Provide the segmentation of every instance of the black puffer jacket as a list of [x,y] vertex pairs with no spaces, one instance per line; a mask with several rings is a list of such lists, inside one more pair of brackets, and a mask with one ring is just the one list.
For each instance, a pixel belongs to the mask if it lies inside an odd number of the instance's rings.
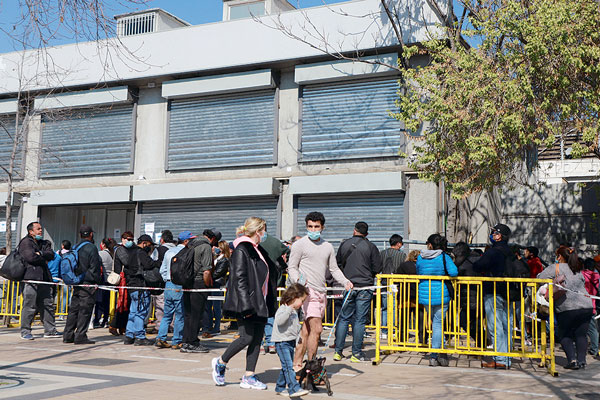
[[[263,319],[275,316],[277,292],[276,290],[277,270],[266,252],[259,244],[258,248],[268,265],[263,262],[253,245],[247,242],[240,242],[232,253],[229,279],[227,285],[227,292],[223,307],[224,315],[228,317],[243,318],[251,315]],[[262,285],[269,272],[269,279],[266,300],[262,292]]]
[[49,270],[46,264],[53,259],[55,255],[51,247],[51,243],[49,241],[41,240],[37,240],[28,235],[21,240],[18,246],[18,251],[25,262],[26,269],[24,277],[25,280],[29,280],[46,281],[51,282],[52,278]]
[[[467,257],[469,258],[458,257],[454,260],[458,268],[458,276],[480,276],[480,274],[475,272],[473,265],[480,257],[479,255],[472,253]],[[462,308],[467,306],[467,300],[471,309],[477,309],[477,297],[478,285],[474,284],[468,285],[464,283],[460,285],[460,299]]]
[[343,241],[338,250],[337,257],[337,261],[345,276],[352,282],[355,287],[359,287],[372,286],[376,275],[382,272],[382,261],[379,250],[374,244],[364,237],[356,235],[349,239]]

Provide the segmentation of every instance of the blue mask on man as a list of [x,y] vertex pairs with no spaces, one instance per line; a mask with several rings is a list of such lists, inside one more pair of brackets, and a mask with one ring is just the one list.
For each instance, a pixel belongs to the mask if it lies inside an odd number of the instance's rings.
[[315,241],[319,240],[321,235],[321,231],[309,231],[307,232],[309,239]]
[[43,238],[43,236],[41,235],[35,235],[35,239],[38,240],[42,240]]
[[492,244],[496,243],[496,240],[493,238],[494,234],[490,234],[489,237],[490,241]]
[[124,246],[127,248],[129,248],[133,247],[134,244],[133,241],[127,241]]

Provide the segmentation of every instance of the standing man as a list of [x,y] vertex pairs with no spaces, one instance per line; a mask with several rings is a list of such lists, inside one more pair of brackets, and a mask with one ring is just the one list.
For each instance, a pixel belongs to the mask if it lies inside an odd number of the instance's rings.
[[336,342],[334,360],[339,361],[343,358],[342,353],[349,324],[352,323],[353,340],[351,362],[370,361],[362,350],[366,320],[369,313],[373,293],[373,289],[360,289],[373,285],[375,276],[382,271],[382,262],[378,248],[366,238],[368,234],[368,224],[362,221],[355,223],[353,237],[342,242],[337,252],[337,261],[347,278],[352,282],[354,290],[344,296],[347,300],[342,308],[336,332]]
[[[208,296],[208,292],[184,292],[183,296],[184,316],[184,323],[183,344],[180,351],[187,353],[207,353],[209,349],[200,344],[198,336],[202,323],[202,318]],[[212,287],[212,278],[211,271],[213,263],[212,247],[217,245],[221,237],[221,232],[214,230],[208,229],[203,232],[203,236],[195,239],[189,243],[190,247],[194,248],[194,282],[186,289],[206,289]]]
[[[166,252],[176,246],[171,230],[163,230],[161,233],[160,244],[152,253],[151,258],[158,261],[161,266]],[[154,327],[147,333],[157,333],[161,323],[164,313],[164,292],[159,295],[152,295],[152,301],[155,311]]]
[[313,359],[317,355],[318,344],[322,330],[322,319],[324,315],[326,306],[326,274],[328,269],[337,282],[345,286],[346,290],[350,290],[353,286],[338,267],[332,245],[321,238],[321,234],[325,226],[325,216],[319,212],[311,212],[305,218],[307,235],[296,241],[292,246],[288,265],[288,272],[291,284],[298,282],[307,285],[309,294],[302,306],[304,321],[300,334],[301,340],[296,349],[294,360],[294,367],[295,371],[300,371],[305,353],[308,353],[308,359]]
[[[484,303],[487,325],[487,332],[496,334],[492,339],[495,351],[500,352],[509,352],[511,338],[512,316],[508,317],[510,310],[507,301],[506,284],[496,283],[494,296],[494,282],[483,282]],[[508,240],[511,234],[509,227],[503,224],[497,224],[491,229],[490,239],[492,246],[473,265],[473,270],[489,277],[506,277],[506,258],[511,257],[512,253],[508,245]],[[494,356],[493,361],[483,363],[482,366],[486,368],[497,368],[506,369],[510,367],[511,359],[505,356]]]
[[[380,254],[382,261],[382,274],[400,274],[401,266],[406,259],[406,254],[401,251],[403,244],[403,238],[398,234],[393,234],[389,240],[390,247],[380,252]],[[387,294],[381,294],[381,323],[382,327],[381,332],[382,338],[387,338],[388,329],[387,328]],[[387,281],[382,283],[387,284]]]
[[[267,226],[265,223],[265,233],[263,240],[260,244],[266,251],[269,257],[277,267],[279,275],[277,278],[278,285],[282,286],[285,284],[281,280],[283,274],[287,269],[287,264],[284,259],[284,255],[289,254],[289,248],[273,235],[268,234],[267,230]],[[275,345],[271,340],[271,334],[272,336],[274,317],[269,317],[265,326],[265,332],[264,349],[265,353],[276,353]]]
[[[94,344],[95,342],[88,339],[87,333],[96,299],[96,288],[74,286],[69,307],[67,319],[63,336],[63,343],[86,344]],[[93,231],[91,227],[87,225],[82,225],[79,230],[81,240],[76,247],[78,263],[77,268],[75,272],[77,275],[85,273],[82,284],[100,284],[102,280],[101,270],[102,260],[96,247],[93,243]]]
[[[33,336],[31,332],[31,326],[36,313],[40,312],[40,317],[43,323],[45,332],[44,337],[60,337],[61,335],[56,331],[54,313],[54,303],[52,286],[45,284],[36,284],[24,283],[22,293],[23,298],[22,302],[21,321],[21,338],[27,340],[34,340]],[[42,239],[43,230],[41,224],[37,222],[33,222],[27,225],[28,234],[20,242],[17,250],[23,259],[26,267],[24,279],[29,280],[52,282],[52,278],[46,263],[54,258],[54,253],[51,247],[51,243]]]
[[[158,334],[155,345],[160,348],[165,348],[182,349],[182,339],[184,323],[184,313],[182,300],[183,292],[181,292],[182,286],[172,283],[170,271],[172,258],[180,252],[192,239],[197,238],[189,231],[182,231],[178,237],[179,241],[177,246],[170,248],[167,252],[163,254],[163,259],[160,270],[161,276],[165,282],[164,303],[164,314],[160,324]],[[166,341],[169,327],[173,320],[173,334],[171,346]]]

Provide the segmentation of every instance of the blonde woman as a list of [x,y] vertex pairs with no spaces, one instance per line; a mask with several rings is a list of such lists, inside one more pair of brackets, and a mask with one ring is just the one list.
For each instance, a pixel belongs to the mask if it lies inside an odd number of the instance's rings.
[[267,386],[256,377],[255,370],[266,323],[268,318],[275,316],[277,292],[276,288],[277,270],[267,253],[259,244],[264,239],[266,223],[263,219],[256,217],[250,217],[237,231],[239,236],[234,242],[234,250],[231,258],[230,275],[227,284],[227,293],[223,307],[224,315],[238,319],[239,338],[232,342],[221,357],[213,358],[212,363],[212,373],[215,384],[222,387],[225,383],[225,375],[226,365],[232,357],[247,347],[246,360],[246,371],[240,383],[240,388],[266,390]]

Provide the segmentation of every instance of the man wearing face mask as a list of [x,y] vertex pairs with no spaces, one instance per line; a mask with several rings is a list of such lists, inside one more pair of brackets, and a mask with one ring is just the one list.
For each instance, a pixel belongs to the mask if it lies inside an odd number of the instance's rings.
[[[61,335],[56,331],[54,313],[54,304],[52,292],[52,286],[44,284],[36,284],[24,283],[22,292],[23,298],[21,316],[21,338],[27,340],[34,340],[33,335],[31,333],[31,326],[36,312],[40,312],[40,317],[43,323],[45,332],[44,337],[60,337]],[[26,268],[24,279],[29,280],[52,282],[52,278],[46,263],[54,258],[54,253],[51,247],[51,243],[42,239],[43,230],[41,224],[37,222],[33,222],[27,225],[28,235],[21,240],[18,246],[18,251],[25,263]]]
[[308,352],[308,358],[312,359],[317,353],[319,340],[322,330],[322,319],[324,315],[326,304],[326,274],[329,270],[334,279],[349,291],[354,285],[346,278],[338,266],[335,253],[332,245],[320,237],[325,225],[325,216],[319,212],[311,212],[305,218],[307,235],[296,241],[291,249],[288,265],[289,282],[294,283],[298,282],[307,286],[309,290],[309,295],[303,304],[302,308],[305,320],[300,334],[301,340],[296,349],[294,360],[294,370],[300,371],[304,354]]

